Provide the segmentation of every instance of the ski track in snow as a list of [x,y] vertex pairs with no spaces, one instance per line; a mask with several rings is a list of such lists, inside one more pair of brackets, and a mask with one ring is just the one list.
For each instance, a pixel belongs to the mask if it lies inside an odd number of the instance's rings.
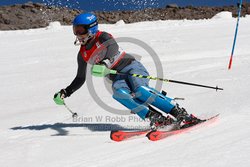
[[[71,119],[70,114],[63,106],[56,106],[53,101],[53,94],[57,91],[71,83],[76,73],[76,55],[79,49],[73,45],[74,37],[70,26],[55,27],[17,31],[0,31],[0,76],[1,80],[0,99],[1,103],[0,122],[1,137],[0,142],[0,164],[5,167],[16,166],[76,167],[81,166],[102,167],[111,166],[153,166],[218,167],[222,166],[233,167],[237,166],[244,167],[248,166],[250,153],[250,130],[249,126],[250,122],[249,102],[250,94],[250,53],[249,49],[250,37],[250,17],[241,18],[232,69],[228,72],[227,67],[232,45],[236,19],[227,19],[164,21],[146,22],[127,24],[100,25],[100,29],[111,33],[116,37],[132,37],[144,41],[154,49],[159,57],[163,68],[165,78],[222,87],[225,91],[219,92],[207,89],[169,83],[164,83],[163,88],[172,97],[185,97],[186,100],[178,102],[189,111],[200,117],[207,117],[220,113],[219,121],[214,124],[160,141],[152,142],[144,138],[117,143],[109,140],[109,130],[123,128],[140,125],[147,126],[147,122],[118,122],[109,121],[107,116],[112,117],[118,116],[104,110],[94,102],[88,91],[86,84],[78,91],[65,101],[81,117],[89,118],[89,121],[76,122]],[[157,75],[156,70],[151,57],[139,48],[123,42],[122,46],[126,51],[142,55],[141,60],[145,65],[152,75]],[[100,92],[99,97],[115,108],[124,108],[112,99],[111,95],[107,90],[103,90],[103,79],[95,79],[94,87]],[[103,120],[98,122],[95,116],[102,116]],[[155,86],[155,81],[151,81],[151,86]],[[128,114],[122,117],[129,119]]]

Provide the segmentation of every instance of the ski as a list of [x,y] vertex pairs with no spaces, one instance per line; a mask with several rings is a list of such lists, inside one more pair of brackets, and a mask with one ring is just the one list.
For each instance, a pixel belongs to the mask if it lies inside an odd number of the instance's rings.
[[207,119],[203,122],[201,122],[195,125],[189,127],[177,129],[175,130],[166,131],[162,130],[152,131],[148,132],[147,135],[146,135],[149,140],[154,141],[160,140],[166,138],[170,136],[175,135],[186,132],[190,131],[192,129],[196,128],[200,126],[204,126],[208,124],[213,123],[218,118],[219,114],[216,115]]
[[121,131],[117,130],[119,131],[111,131],[110,136],[111,140],[118,142],[130,139],[135,138],[145,137],[146,134],[152,130],[146,130],[130,131]]
[[124,131],[120,130],[116,131],[111,131],[110,135],[110,139],[117,142],[125,141],[125,140],[141,138],[146,136],[149,140],[154,141],[160,140],[168,137],[174,135],[186,132],[199,126],[204,125],[211,123],[216,120],[216,118],[220,115],[218,114],[214,116],[207,119],[203,122],[197,124],[186,128],[177,129],[167,130],[161,130],[153,131],[149,129],[144,130],[128,131]]

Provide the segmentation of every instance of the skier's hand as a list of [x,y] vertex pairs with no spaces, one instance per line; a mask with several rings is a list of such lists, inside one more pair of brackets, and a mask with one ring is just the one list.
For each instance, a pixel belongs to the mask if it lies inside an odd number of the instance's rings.
[[61,89],[58,93],[55,94],[53,99],[56,104],[60,105],[64,105],[65,103],[64,102],[64,98],[68,97],[67,96],[66,90],[65,89]]
[[109,69],[104,65],[93,65],[91,73],[93,76],[100,77],[104,77],[109,74],[116,74],[117,72],[118,71]]
[[109,69],[104,65],[101,65],[97,64],[99,65],[93,65],[91,71],[92,69],[91,73],[93,76],[100,77],[105,77],[108,73]]

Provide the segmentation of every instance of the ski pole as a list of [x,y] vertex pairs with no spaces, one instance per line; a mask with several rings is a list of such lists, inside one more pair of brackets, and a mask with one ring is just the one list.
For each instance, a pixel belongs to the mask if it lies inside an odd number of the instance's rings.
[[73,118],[77,117],[79,115],[77,113],[72,111],[66,104],[64,101],[64,105],[67,110],[71,113]]
[[[174,80],[160,78],[151,76],[145,76],[137,74],[125,74],[125,75],[129,75],[133,77],[144,78],[150,79],[153,80],[159,80],[165,82],[170,82],[175,83],[188,85],[193,86],[208,88],[217,90],[223,90],[223,88],[219,88],[218,86],[215,87],[204,85],[193,83],[186,82]],[[124,75],[123,73],[116,73],[119,75]]]
[[95,76],[99,77],[103,77],[109,74],[118,75],[129,75],[133,77],[144,78],[150,79],[153,80],[158,80],[166,82],[170,82],[175,83],[188,85],[207,88],[218,90],[223,90],[223,88],[219,88],[218,86],[215,87],[204,85],[193,83],[186,82],[174,80],[160,78],[151,76],[147,76],[136,74],[127,74],[118,72],[115,70],[111,70],[106,67],[107,66],[101,65],[94,65],[92,69],[92,75]]
[[235,47],[236,41],[238,30],[239,22],[241,13],[242,5],[242,0],[240,0],[238,12],[238,16],[237,21],[235,32],[234,38],[233,45],[232,49],[229,63],[228,68],[230,71],[232,64],[233,56]]

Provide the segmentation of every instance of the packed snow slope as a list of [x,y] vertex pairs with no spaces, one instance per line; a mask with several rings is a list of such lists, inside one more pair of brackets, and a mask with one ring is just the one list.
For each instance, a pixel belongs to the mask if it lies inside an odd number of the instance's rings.
[[[220,119],[214,124],[156,142],[149,141],[143,138],[117,143],[109,140],[109,129],[126,129],[146,127],[149,122],[143,122],[134,115],[116,115],[105,110],[95,102],[91,95],[86,84],[65,101],[74,112],[77,112],[80,118],[72,121],[71,115],[64,106],[57,106],[53,101],[54,93],[69,85],[75,76],[77,67],[76,56],[79,48],[73,45],[74,37],[72,33],[72,27],[55,24],[51,24],[48,28],[19,31],[0,32],[0,118],[0,163],[2,167],[11,167],[15,166],[24,167],[76,167],[80,166],[97,167],[158,166],[181,167],[219,167],[223,166],[232,167],[247,167],[250,163],[250,69],[250,17],[241,18],[233,63],[232,70],[227,69],[233,41],[236,19],[227,16],[206,20],[189,21],[185,20],[175,21],[162,21],[135,23],[127,25],[120,22],[114,25],[100,25],[101,30],[112,33],[114,37],[132,37],[143,41],[153,48],[161,61],[165,78],[222,87],[224,91],[219,91],[170,83],[164,83],[162,88],[172,97],[185,97],[184,101],[178,102],[190,112],[202,118],[220,113]],[[124,50],[141,56],[141,61],[153,76],[157,74],[153,59],[144,49],[132,44],[124,42],[120,44]],[[104,86],[104,80],[100,78],[93,78],[95,90],[98,92],[99,98],[113,108],[125,110],[125,108],[113,99],[108,89],[109,85]],[[150,85],[155,86],[156,81],[151,81]]]

